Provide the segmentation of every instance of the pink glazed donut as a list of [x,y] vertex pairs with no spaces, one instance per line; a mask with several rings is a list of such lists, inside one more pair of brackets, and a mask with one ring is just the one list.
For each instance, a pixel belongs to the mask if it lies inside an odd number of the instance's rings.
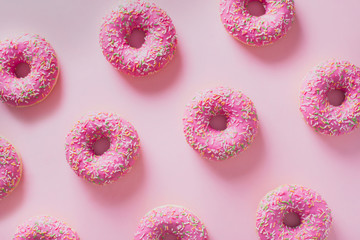
[[[106,59],[117,69],[134,76],[144,76],[158,71],[164,67],[173,57],[177,42],[176,31],[171,19],[165,12],[153,3],[137,0],[132,2],[122,5],[105,18],[105,20],[101,27],[100,34],[100,44]],[[138,49],[130,46],[128,40],[134,29],[139,29],[145,33],[145,43]]]
[[13,239],[14,240],[56,240],[79,240],[78,234],[74,231],[67,225],[63,222],[53,217],[47,216],[40,216],[34,217],[28,220],[23,224],[18,226],[17,231]]
[[[258,120],[256,110],[252,101],[241,92],[230,88],[219,87],[219,88],[208,90],[199,94],[188,105],[183,119],[185,136],[188,143],[192,148],[200,153],[205,158],[213,160],[224,160],[235,155],[240,152],[244,151],[250,144],[253,140],[258,128]],[[222,115],[226,117],[227,121],[227,125],[226,129],[222,131],[216,130],[210,127],[210,121],[213,117],[218,115]]]
[[20,157],[11,143],[10,143],[5,139],[0,137],[0,199],[4,198],[14,190],[20,181],[22,174],[22,162]]
[[221,10],[221,19],[227,31],[236,39],[250,46],[261,46],[268,45],[276,41],[286,35],[287,32],[290,28],[294,20],[295,11],[294,10],[294,0],[259,0],[264,6],[265,10],[265,14],[259,17],[251,15],[247,9],[247,5],[251,0],[221,0],[220,6]]
[[[271,240],[300,239],[306,240],[311,239],[323,240],[327,237],[332,221],[331,211],[326,203],[319,194],[312,190],[301,186],[293,185],[283,185],[268,193],[261,201],[257,212],[256,225],[260,239],[263,240]],[[300,220],[300,225],[294,227],[290,227],[284,224],[284,216],[289,213],[294,213],[298,215]]]
[[174,237],[170,239],[193,240],[204,240],[208,239],[207,231],[204,225],[199,218],[192,213],[188,210],[182,207],[169,205],[165,205],[152,210],[144,216],[141,220],[134,238],[134,240],[140,240],[167,239],[167,237]]
[[[59,72],[58,67],[57,58],[54,50],[46,40],[38,35],[32,35],[26,34],[16,38],[0,42],[0,97],[2,101],[13,106],[30,106],[42,101],[48,96],[54,87],[57,81]],[[15,73],[16,67],[22,63],[29,65],[30,71],[28,75],[22,78],[18,78]]]
[[[77,175],[91,182],[101,185],[111,183],[115,181],[121,176],[129,172],[133,165],[139,154],[139,138],[137,133],[132,125],[115,114],[100,112],[102,113],[91,114],[85,117],[76,123],[74,127],[67,136],[66,141],[66,157],[68,162]],[[95,154],[93,147],[96,141],[104,138],[108,139],[110,143],[109,149],[99,156]]]
[[[347,61],[339,60],[330,60],[314,68],[306,77],[300,95],[300,109],[307,123],[318,132],[328,135],[341,135],[352,131],[359,126],[360,116],[360,68],[359,68]],[[327,97],[328,92],[335,89],[342,90],[345,94],[345,98],[341,105],[337,106],[331,105],[328,100]]]

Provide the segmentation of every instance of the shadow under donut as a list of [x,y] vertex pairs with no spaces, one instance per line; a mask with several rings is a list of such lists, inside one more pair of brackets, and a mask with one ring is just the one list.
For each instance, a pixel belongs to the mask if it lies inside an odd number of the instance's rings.
[[[334,150],[339,152],[345,156],[353,156],[357,155],[360,151],[359,144],[360,135],[360,131],[359,126],[358,128],[347,134],[342,135],[338,136],[332,136],[324,135],[320,133],[316,132],[313,134],[316,134],[318,138],[319,138],[325,143],[330,146],[331,150]],[[347,158],[341,158],[342,161]]]
[[10,106],[4,103],[3,104],[9,112],[21,121],[26,123],[37,121],[37,120],[46,118],[46,116],[49,116],[55,112],[59,105],[61,101],[61,96],[63,95],[63,91],[61,69],[60,65],[60,71],[57,82],[53,89],[47,97],[40,102],[32,106],[24,107],[16,107]]
[[204,159],[213,171],[222,177],[228,179],[232,179],[239,178],[251,173],[253,171],[260,165],[264,158],[265,153],[264,148],[265,150],[265,143],[262,134],[260,126],[259,125],[258,131],[253,141],[246,150],[233,157],[220,162],[209,160]]
[[173,85],[178,81],[182,67],[183,63],[182,57],[181,48],[178,43],[177,50],[176,48],[173,59],[162,69],[157,72],[144,76],[137,77],[129,75],[118,70],[114,69],[115,72],[116,70],[121,78],[125,79],[126,83],[135,88],[143,93],[148,93],[153,94],[168,88]]
[[[289,30],[286,35],[272,44],[265,46],[256,47],[247,45],[240,42],[239,43],[242,47],[259,59],[270,63],[274,63],[285,60],[295,54],[298,49],[299,48],[302,36],[301,23],[295,14],[295,20],[292,26]],[[237,41],[236,39],[233,40]]]
[[329,232],[327,239],[328,240],[337,240],[338,238],[336,236],[334,229],[334,224],[332,224],[332,225]]
[[116,181],[110,184],[104,185],[103,186],[88,182],[84,179],[81,179],[85,189],[90,193],[94,199],[100,202],[105,202],[112,205],[119,204],[136,193],[141,185],[144,181],[145,172],[144,161],[143,155],[142,148],[140,148],[140,156],[135,162],[131,170],[126,174],[122,176]]
[[25,177],[24,162],[23,165],[22,175],[17,187],[7,196],[4,199],[0,200],[1,201],[0,208],[0,219],[4,219],[5,218],[14,211],[15,211],[15,209],[20,207],[21,203],[24,201],[25,197]]

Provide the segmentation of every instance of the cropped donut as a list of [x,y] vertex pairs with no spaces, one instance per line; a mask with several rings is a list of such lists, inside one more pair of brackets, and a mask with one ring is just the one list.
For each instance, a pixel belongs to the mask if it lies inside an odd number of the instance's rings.
[[17,231],[13,239],[14,240],[32,240],[36,239],[51,240],[78,240],[80,239],[77,233],[74,231],[67,225],[63,222],[53,217],[47,216],[39,216],[31,218],[24,223],[18,226]]
[[0,199],[4,198],[14,190],[20,181],[22,174],[22,163],[21,159],[19,155],[16,151],[12,144],[5,139],[0,136]]
[[[85,117],[76,123],[74,127],[66,137],[66,158],[71,167],[77,175],[91,182],[101,185],[111,183],[115,181],[121,176],[127,173],[132,167],[139,154],[139,138],[137,133],[133,126],[128,122],[122,119],[117,114],[101,112],[102,113],[91,114]],[[94,144],[100,139],[109,139],[110,145],[109,149],[100,155],[96,155],[93,148]]]
[[206,228],[199,218],[192,213],[188,210],[182,207],[170,205],[166,205],[154,209],[147,213],[141,220],[134,238],[134,240],[144,240],[163,239],[167,239],[167,237],[174,237],[170,239],[193,240],[204,240],[208,239],[208,234]]
[[[146,1],[136,0],[122,5],[105,17],[105,20],[101,27],[100,34],[100,44],[105,58],[117,69],[134,76],[144,76],[158,71],[164,67],[173,57],[177,42],[176,31],[171,19],[165,12],[154,4]],[[140,48],[134,48],[129,45],[129,38],[134,29],[142,30],[145,34],[145,41]]]
[[236,39],[247,45],[254,46],[261,46],[268,45],[276,41],[286,35],[294,20],[295,16],[294,0],[259,0],[263,5],[265,9],[265,14],[261,16],[257,16],[251,15],[247,9],[247,5],[252,0],[221,0],[220,5],[221,19],[227,31]]
[[[0,97],[3,102],[13,106],[30,106],[40,102],[48,96],[54,87],[57,81],[59,72],[56,54],[54,50],[46,40],[38,35],[32,35],[26,34],[16,38],[0,42]],[[28,75],[22,78],[16,76],[15,72],[16,68],[20,64],[26,64],[30,67],[30,71]]]
[[[293,185],[283,185],[268,193],[261,201],[257,212],[256,227],[261,240],[286,239],[301,239],[305,240],[310,239],[324,240],[327,237],[332,221],[331,211],[326,203],[319,194],[312,190],[301,186]],[[289,213],[297,214],[300,220],[300,225],[294,227],[290,227],[284,224],[284,216]]]
[[[213,160],[224,160],[235,155],[240,152],[244,151],[252,142],[257,131],[258,125],[258,117],[253,102],[240,91],[228,88],[220,87],[219,88],[208,90],[201,93],[192,100],[187,106],[183,121],[186,140],[190,146],[204,157]],[[221,131],[213,129],[210,125],[210,121],[214,116],[222,115],[226,117],[227,121],[227,125],[225,130]]]
[[[321,64],[308,73],[301,89],[300,100],[300,110],[302,113],[306,122],[318,132],[328,135],[341,135],[352,131],[359,126],[360,116],[360,68],[347,61],[339,60],[330,60]],[[327,98],[327,94],[332,90],[341,90],[345,93],[345,98],[341,105],[337,106],[331,105]]]

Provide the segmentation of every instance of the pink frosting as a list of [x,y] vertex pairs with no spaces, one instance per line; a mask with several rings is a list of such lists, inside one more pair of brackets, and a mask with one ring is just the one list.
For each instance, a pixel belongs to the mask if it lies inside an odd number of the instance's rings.
[[204,240],[208,239],[207,231],[204,225],[199,218],[192,213],[188,210],[182,207],[175,206],[169,205],[165,205],[152,210],[144,216],[141,220],[134,238],[134,240],[145,240],[162,239],[166,239],[166,236],[171,236],[175,239],[190,240]]
[[[0,97],[2,100],[10,105],[17,106],[29,106],[38,103],[48,96],[55,85],[58,77],[59,70],[55,51],[45,39],[37,35],[32,35],[26,34],[16,38],[0,42]],[[30,67],[30,72],[25,78],[17,78],[15,74],[16,66],[21,63],[27,63]]]
[[22,162],[20,157],[11,143],[10,143],[5,139],[0,137],[0,199],[2,199],[14,190],[20,181],[22,173]]
[[[100,44],[104,55],[109,62],[117,69],[134,76],[144,76],[162,69],[173,57],[177,42],[176,31],[171,19],[165,12],[154,4],[145,1],[138,0],[122,5],[105,17],[105,20],[101,27],[100,34]],[[144,44],[139,49],[129,46],[128,39],[134,29],[139,29],[146,33]]]
[[[330,60],[321,64],[308,73],[306,77],[301,91],[300,100],[300,109],[307,123],[317,131],[324,134],[331,135],[339,135],[351,132],[352,131],[359,126],[360,116],[360,103],[359,99],[360,85],[360,68],[359,68],[347,61],[339,60]],[[327,98],[328,91],[336,89],[341,90],[345,92],[345,98],[343,102],[340,106],[334,106],[330,104]]]
[[[137,133],[132,125],[115,114],[100,112],[102,113],[91,114],[85,117],[76,123],[74,127],[66,137],[66,158],[70,165],[77,175],[91,182],[102,185],[116,181],[121,176],[129,171],[137,158],[139,154],[139,138]],[[109,149],[101,155],[95,155],[93,148],[94,143],[98,140],[106,137],[110,143]]]
[[[327,203],[323,200],[319,194],[312,190],[301,186],[293,185],[283,185],[268,193],[261,201],[257,212],[256,225],[260,239],[265,240],[301,239],[305,240],[312,239],[323,240],[327,237],[332,221],[331,211],[328,207]],[[299,226],[293,227],[286,226],[283,222],[284,216],[288,213],[296,213],[299,217],[301,222]]]
[[[244,151],[253,140],[258,128],[258,120],[256,110],[251,100],[239,91],[229,88],[219,87],[219,88],[208,90],[199,94],[187,106],[183,121],[184,125],[184,131],[186,139],[190,146],[201,154],[203,157],[214,160],[224,160],[240,152]],[[227,128],[222,131],[216,130],[210,127],[210,122],[211,118],[218,115],[224,115],[227,119]]]
[[264,6],[265,10],[265,14],[259,17],[251,15],[247,9],[248,0],[221,0],[220,6],[221,10],[221,19],[227,31],[235,38],[248,45],[255,46],[261,46],[271,44],[285,35],[291,26],[291,25],[294,20],[295,11],[294,10],[294,0],[259,0]]
[[39,239],[50,240],[79,240],[78,234],[75,232],[67,225],[61,221],[53,217],[47,216],[37,216],[39,217],[34,217],[30,219],[23,224],[18,226],[17,231],[13,239],[14,240],[35,240]]

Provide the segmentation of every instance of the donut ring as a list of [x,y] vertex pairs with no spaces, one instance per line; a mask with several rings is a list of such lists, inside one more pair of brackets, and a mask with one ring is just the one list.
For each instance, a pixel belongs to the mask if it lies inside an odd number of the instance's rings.
[[[323,240],[327,237],[332,221],[331,211],[328,207],[327,203],[322,199],[320,195],[311,189],[295,185],[283,185],[268,193],[261,201],[257,212],[256,227],[261,240],[276,239],[314,239]],[[282,222],[286,213],[297,213],[301,222],[299,226],[293,227],[289,227]]]
[[166,239],[166,236],[172,236],[177,238],[175,239],[190,240],[204,240],[208,239],[207,231],[204,225],[199,218],[192,213],[188,210],[182,207],[170,205],[166,205],[154,209],[147,213],[141,220],[134,238],[134,240],[143,240],[162,239]]
[[[300,109],[307,123],[318,132],[328,135],[341,135],[352,131],[359,126],[360,116],[360,103],[359,99],[360,85],[360,68],[359,68],[347,61],[339,60],[330,60],[321,64],[308,73],[305,79],[300,96]],[[340,106],[334,106],[330,104],[327,98],[328,92],[335,89],[342,90],[345,94],[345,98],[343,102]]]
[[276,41],[286,35],[294,20],[295,13],[294,0],[259,0],[264,6],[265,10],[265,14],[259,17],[251,15],[247,9],[247,5],[251,0],[221,0],[220,5],[221,19],[226,30],[236,39],[247,45],[254,46],[261,46],[268,45]]
[[[46,40],[38,35],[32,35],[26,34],[16,38],[0,42],[0,99],[7,104],[14,106],[30,106],[40,102],[48,96],[54,87],[57,81],[59,72],[58,67],[57,58],[54,50]],[[30,66],[30,73],[23,78],[16,77],[15,72],[16,67],[21,63],[25,63]]]
[[[244,151],[253,140],[257,132],[258,124],[258,120],[256,110],[251,100],[239,91],[228,88],[220,87],[219,88],[208,90],[199,94],[187,106],[184,119],[183,119],[185,136],[188,143],[192,148],[200,153],[205,158],[213,160],[224,160],[235,155],[240,152]],[[227,128],[222,131],[216,130],[210,127],[210,122],[211,118],[218,115],[224,115],[227,119]]]
[[36,239],[53,240],[78,240],[80,239],[77,233],[74,231],[67,225],[63,222],[53,217],[47,216],[39,216],[31,218],[24,223],[18,226],[17,231],[13,239],[16,240],[32,240]]
[[22,174],[22,163],[21,159],[19,155],[16,151],[12,144],[5,139],[0,137],[0,199],[3,199],[15,189],[20,181]]
[[[76,123],[74,127],[66,137],[66,158],[71,167],[77,175],[91,182],[101,185],[111,183],[115,181],[121,176],[129,172],[133,165],[139,154],[139,138],[137,133],[132,125],[115,114],[102,112],[101,113],[91,114],[85,117]],[[109,149],[101,155],[96,155],[92,147],[96,141],[103,138],[107,138],[110,143]]]
[[[138,0],[121,6],[106,17],[104,22],[101,27],[100,34],[100,44],[105,58],[117,69],[134,76],[144,76],[158,71],[164,67],[173,57],[177,42],[176,31],[171,19],[165,12],[154,4],[142,0]],[[130,46],[128,40],[131,34],[134,29],[141,29],[145,34],[145,41],[141,47],[137,49]]]

